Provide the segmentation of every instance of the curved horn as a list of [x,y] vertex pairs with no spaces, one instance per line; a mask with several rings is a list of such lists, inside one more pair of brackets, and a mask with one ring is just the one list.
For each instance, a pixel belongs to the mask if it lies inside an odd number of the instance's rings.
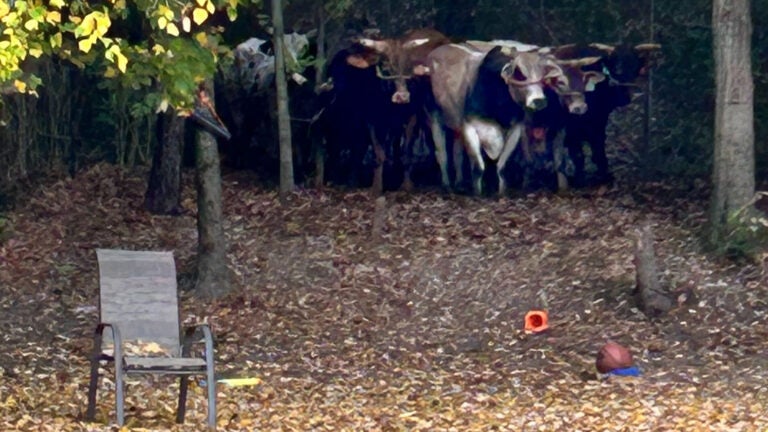
[[612,54],[615,50],[615,47],[610,45],[599,43],[590,43],[589,46],[608,53],[608,54]]
[[586,57],[577,59],[563,60],[556,60],[557,64],[562,66],[573,67],[580,67],[584,66],[591,65],[601,60],[602,57],[596,56],[594,57]]
[[403,48],[405,49],[409,49],[417,47],[425,44],[429,42],[431,40],[428,38],[422,38],[418,39],[415,39],[408,41],[403,44]]
[[648,51],[659,50],[662,48],[661,44],[651,43],[643,43],[645,44],[640,44],[635,46],[634,49],[637,51]]
[[388,42],[366,38],[360,38],[358,41],[359,44],[365,47],[370,48],[378,52],[383,52],[386,48]]

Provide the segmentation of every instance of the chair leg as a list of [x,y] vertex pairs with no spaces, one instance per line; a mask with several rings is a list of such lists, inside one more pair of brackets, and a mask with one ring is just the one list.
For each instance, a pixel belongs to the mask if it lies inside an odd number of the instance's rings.
[[96,357],[92,357],[91,362],[91,367],[89,388],[88,397],[88,405],[86,413],[85,420],[89,421],[93,421],[95,416],[96,400],[99,376],[98,370],[99,368],[99,359]]
[[214,431],[216,428],[216,382],[214,374],[214,370],[212,362],[208,364],[207,373],[208,404],[208,424],[209,430]]
[[180,424],[184,422],[185,416],[186,402],[188,386],[188,376],[184,375],[180,377],[180,388],[178,405],[176,422]]
[[116,359],[115,364],[115,370],[116,378],[115,382],[116,390],[116,408],[117,424],[122,427],[124,424],[124,382],[123,371],[121,361]]

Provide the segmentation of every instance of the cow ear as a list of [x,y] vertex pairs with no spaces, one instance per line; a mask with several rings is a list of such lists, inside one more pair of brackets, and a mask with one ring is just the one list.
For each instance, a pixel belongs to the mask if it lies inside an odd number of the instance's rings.
[[585,92],[589,92],[594,91],[597,84],[605,80],[606,76],[602,73],[596,72],[590,72],[586,75]]
[[405,49],[409,49],[417,47],[425,44],[429,42],[431,40],[428,38],[422,38],[418,39],[414,39],[407,42],[403,44],[403,48]]
[[356,54],[351,54],[346,57],[347,64],[360,69],[365,69],[370,67],[373,65],[366,58],[360,55]]

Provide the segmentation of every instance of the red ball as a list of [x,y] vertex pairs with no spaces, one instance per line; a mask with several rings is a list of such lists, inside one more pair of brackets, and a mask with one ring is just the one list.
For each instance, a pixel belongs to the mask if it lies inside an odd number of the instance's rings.
[[631,354],[628,349],[614,342],[607,342],[600,350],[597,355],[596,364],[597,370],[601,373],[607,373],[616,369],[628,368],[633,366],[633,359]]

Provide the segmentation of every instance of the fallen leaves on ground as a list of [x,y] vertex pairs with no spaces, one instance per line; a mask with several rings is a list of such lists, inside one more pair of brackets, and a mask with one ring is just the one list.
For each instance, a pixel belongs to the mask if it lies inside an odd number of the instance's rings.
[[[217,371],[225,378],[257,378],[251,386],[217,385],[219,430],[382,430],[638,431],[681,430],[759,431],[768,429],[766,377],[768,339],[766,275],[763,265],[731,263],[705,253],[698,240],[707,204],[700,189],[688,197],[666,184],[646,183],[557,195],[542,193],[498,199],[450,196],[428,191],[387,194],[381,235],[371,235],[376,205],[366,190],[301,190],[283,200],[244,173],[224,176],[225,229],[235,290],[228,297],[206,304],[183,291],[182,321],[211,323],[216,340]],[[4,330],[0,355],[0,430],[79,431],[114,430],[114,380],[110,367],[100,383],[97,422],[82,422],[88,383],[88,355],[97,318],[98,278],[94,248],[173,250],[182,288],[191,286],[197,240],[192,176],[186,174],[182,217],[153,216],[142,209],[146,173],[124,171],[102,163],[77,176],[38,187],[9,216],[15,233],[0,246],[0,324]],[[206,389],[199,380],[191,386],[186,425],[174,425],[178,384],[169,377],[131,377],[126,386],[127,430],[202,430],[206,422]],[[635,308],[633,246],[637,227],[652,225],[663,285],[679,295],[679,305],[666,317],[650,320]],[[609,339],[629,347],[643,373],[641,378],[598,378],[594,368],[595,352]],[[522,331],[524,314],[535,307],[549,310],[550,331],[529,336]]]

